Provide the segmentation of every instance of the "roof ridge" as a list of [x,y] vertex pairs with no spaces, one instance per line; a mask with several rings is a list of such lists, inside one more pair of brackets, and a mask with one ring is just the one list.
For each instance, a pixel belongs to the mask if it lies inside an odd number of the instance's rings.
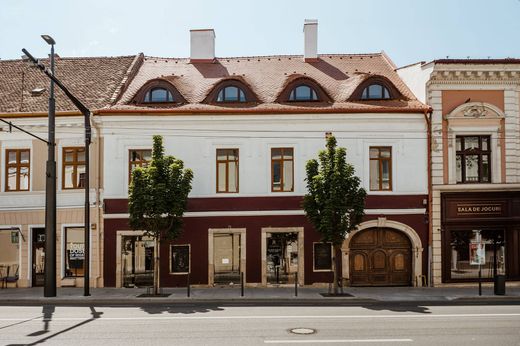
[[[67,57],[59,56],[59,60],[78,60],[107,59],[128,58],[133,58],[137,55],[135,53],[134,55],[130,55],[110,56],[91,56],[71,57]],[[23,59],[8,59],[4,60],[0,58],[0,63],[5,62],[23,62]],[[37,58],[35,59],[42,60],[49,60],[48,56],[42,58]]]
[[[282,54],[278,55],[262,55],[240,56],[227,56],[215,57],[215,59],[248,59],[259,58],[303,58],[303,54]],[[340,57],[349,56],[362,56],[360,57],[369,56],[383,56],[382,52],[378,52],[374,53],[328,53],[318,54],[318,57],[336,56]],[[189,57],[167,57],[149,56],[145,55],[144,58],[147,59],[177,60],[189,60]]]

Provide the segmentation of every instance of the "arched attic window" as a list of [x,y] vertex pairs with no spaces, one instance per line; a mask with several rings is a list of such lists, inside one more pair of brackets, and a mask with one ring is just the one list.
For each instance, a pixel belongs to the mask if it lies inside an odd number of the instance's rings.
[[384,100],[403,99],[404,97],[394,85],[387,78],[380,76],[373,76],[375,77],[370,77],[360,84],[352,94],[349,100],[360,100],[364,101],[375,100]]
[[148,106],[169,107],[178,105],[186,102],[184,98],[170,82],[163,80],[152,80],[143,85],[133,98],[132,103],[136,104],[140,104]]
[[288,83],[278,97],[277,102],[288,102],[290,103],[295,102],[331,102],[330,98],[319,84],[309,78],[298,78]]
[[249,104],[258,101],[257,97],[245,83],[240,80],[234,79],[228,79],[230,80],[225,80],[217,84],[210,92],[206,98],[204,102],[209,104],[232,105]]

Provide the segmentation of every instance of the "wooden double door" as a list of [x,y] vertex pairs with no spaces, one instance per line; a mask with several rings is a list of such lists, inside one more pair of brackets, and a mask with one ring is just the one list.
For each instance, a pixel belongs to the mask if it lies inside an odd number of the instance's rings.
[[360,232],[354,235],[350,243],[350,253],[349,258],[350,268],[350,282],[352,286],[409,286],[412,282],[412,259],[411,242],[405,234],[397,230],[386,228],[372,228]]

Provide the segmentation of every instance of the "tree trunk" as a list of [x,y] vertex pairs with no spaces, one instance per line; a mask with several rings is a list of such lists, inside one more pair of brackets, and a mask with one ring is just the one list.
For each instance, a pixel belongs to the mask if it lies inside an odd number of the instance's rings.
[[336,295],[339,293],[338,278],[339,278],[338,271],[339,267],[337,264],[337,254],[339,253],[340,249],[340,245],[333,245],[332,265],[333,277],[333,294]]
[[154,263],[154,272],[153,285],[153,289],[154,295],[158,295],[159,293],[159,276],[160,270],[159,272],[160,260],[160,237],[156,237],[155,239],[155,243],[154,256],[155,254]]

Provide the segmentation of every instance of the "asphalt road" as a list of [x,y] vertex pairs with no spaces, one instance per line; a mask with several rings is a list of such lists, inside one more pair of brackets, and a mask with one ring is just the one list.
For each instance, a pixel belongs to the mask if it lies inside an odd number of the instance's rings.
[[[482,305],[426,306],[395,304],[368,305],[364,307],[348,306],[285,306],[281,307],[265,306],[226,306],[195,304],[170,306],[115,307],[65,306],[0,306],[0,345],[7,345],[172,345],[325,345],[465,345],[520,345],[520,305]],[[290,333],[293,328],[312,329],[313,334],[303,335]]]

